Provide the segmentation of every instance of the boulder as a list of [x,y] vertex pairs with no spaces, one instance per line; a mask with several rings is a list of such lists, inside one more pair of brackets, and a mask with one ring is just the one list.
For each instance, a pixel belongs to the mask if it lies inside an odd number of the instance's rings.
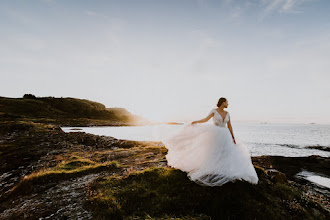
[[269,177],[272,182],[277,183],[286,183],[287,181],[286,175],[283,173],[275,169],[266,169],[265,172],[268,177]]

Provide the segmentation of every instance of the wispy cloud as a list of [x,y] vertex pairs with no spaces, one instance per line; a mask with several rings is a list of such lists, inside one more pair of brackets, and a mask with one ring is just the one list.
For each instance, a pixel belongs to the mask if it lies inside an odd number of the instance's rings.
[[315,2],[317,0],[246,0],[242,1],[228,0],[220,0],[218,3],[220,4],[214,4],[214,2],[207,0],[196,0],[200,7],[204,8],[208,8],[217,7],[221,10],[225,11],[230,19],[238,21],[243,17],[247,15],[251,14],[251,12],[255,13],[259,18],[261,20],[273,14],[280,14],[278,13],[287,14],[294,14],[303,13],[305,8],[305,3],[311,2]]
[[304,3],[316,1],[314,0],[260,0],[260,2],[262,10],[260,14],[259,15],[259,21],[263,20],[267,17],[274,14],[295,14],[302,13],[304,12],[304,8],[302,6]]
[[264,6],[264,11],[267,13],[277,12],[284,13],[297,13],[302,12],[302,9],[298,7],[301,5],[301,4],[312,0],[261,0],[261,1]]

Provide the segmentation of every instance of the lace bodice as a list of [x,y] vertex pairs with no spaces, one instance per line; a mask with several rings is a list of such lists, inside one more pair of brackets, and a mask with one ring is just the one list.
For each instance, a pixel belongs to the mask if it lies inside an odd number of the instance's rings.
[[212,109],[209,114],[208,116],[212,114],[213,113],[214,113],[213,117],[213,121],[216,126],[225,127],[226,127],[227,121],[228,123],[230,116],[228,111],[224,119],[222,117],[219,112],[215,109]]

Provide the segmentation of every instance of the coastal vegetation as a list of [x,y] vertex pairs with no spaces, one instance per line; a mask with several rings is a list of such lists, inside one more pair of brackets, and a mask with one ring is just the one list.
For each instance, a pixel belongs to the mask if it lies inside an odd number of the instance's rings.
[[0,114],[13,118],[17,118],[26,119],[30,121],[51,123],[61,125],[73,126],[100,125],[134,125],[148,123],[148,120],[136,115],[132,114],[123,108],[106,108],[103,104],[85,99],[69,98],[41,97],[37,97],[31,94],[26,94],[21,98],[14,98],[0,97]]
[[[1,106],[8,105],[1,109],[0,122],[0,219],[163,219],[330,219],[330,206],[329,195],[306,181],[296,178],[295,174],[302,168],[327,174],[330,169],[330,159],[317,156],[290,158],[271,156],[253,157],[253,162],[260,180],[256,186],[243,181],[228,183],[220,187],[208,187],[199,185],[189,180],[186,173],[168,166],[165,156],[167,151],[162,142],[155,142],[120,140],[112,137],[100,136],[79,132],[64,133],[52,116],[46,116],[52,112],[61,111],[65,120],[72,120],[69,115],[75,113],[68,107],[60,107],[73,100],[63,98],[63,104],[59,103],[61,99],[56,100],[48,110],[41,110],[42,113],[31,113],[36,106],[42,105],[48,101],[33,97],[27,99],[39,101],[36,103],[23,100],[1,98]],[[100,108],[103,112],[103,107],[87,102],[94,109]],[[18,108],[32,105],[30,110]]]

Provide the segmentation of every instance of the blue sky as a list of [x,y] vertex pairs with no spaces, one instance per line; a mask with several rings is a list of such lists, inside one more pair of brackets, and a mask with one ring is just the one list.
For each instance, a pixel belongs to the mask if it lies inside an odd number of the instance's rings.
[[226,97],[229,101],[229,110],[233,121],[246,121],[284,123],[330,123],[330,61],[330,1],[324,0],[213,0],[179,0],[121,1],[45,0],[19,1],[12,0],[0,2],[0,95],[10,97],[22,97],[26,92],[40,96],[73,97],[98,101],[109,107],[123,107],[134,113],[153,120],[180,121],[190,121],[199,119],[207,115],[221,97]]

